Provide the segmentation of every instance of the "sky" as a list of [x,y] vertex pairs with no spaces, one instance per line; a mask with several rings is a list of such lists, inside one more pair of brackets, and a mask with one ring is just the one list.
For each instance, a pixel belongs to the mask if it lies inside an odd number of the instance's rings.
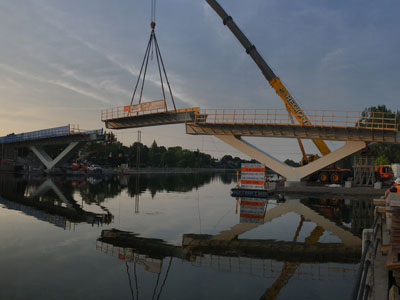
[[[67,0],[0,0],[0,137],[12,132],[17,133],[77,123],[83,129],[96,129],[105,127],[101,120],[101,110],[129,104],[150,34],[150,16],[151,0]],[[218,0],[228,12],[291,92],[303,109],[360,111],[369,106],[384,104],[392,110],[400,110],[400,61],[399,57],[400,41],[400,2],[396,0],[373,1],[369,0],[247,0]],[[224,108],[283,108],[283,103],[266,81],[257,67],[221,20],[204,0],[157,0],[156,34],[178,108],[199,107],[203,109]],[[246,157],[212,136],[186,136],[184,125],[176,125],[142,128],[142,142],[150,146],[153,141],[168,147],[180,145],[184,148],[207,152],[216,158],[226,154]],[[300,151],[294,139],[261,138],[248,138],[251,142],[279,159],[300,159]],[[144,101],[159,100],[161,96],[155,60],[149,62],[148,78],[144,92]],[[115,131],[119,140],[128,146],[136,140],[138,129]],[[316,149],[311,142],[305,141],[307,152],[316,153]],[[335,150],[341,143],[327,143]]]

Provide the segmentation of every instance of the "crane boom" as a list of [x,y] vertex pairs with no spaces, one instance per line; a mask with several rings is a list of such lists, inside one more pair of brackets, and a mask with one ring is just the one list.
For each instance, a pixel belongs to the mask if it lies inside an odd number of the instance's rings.
[[[284,102],[288,112],[293,114],[293,115],[301,125],[311,125],[310,121],[304,112],[289,92],[282,83],[259,53],[256,48],[248,39],[232,19],[219,4],[216,0],[206,0],[207,3],[213,8],[223,21],[223,24],[227,26],[242,45],[261,71],[264,76],[278,95]],[[328,155],[331,151],[323,140],[313,139],[313,142],[321,153],[323,155]]]

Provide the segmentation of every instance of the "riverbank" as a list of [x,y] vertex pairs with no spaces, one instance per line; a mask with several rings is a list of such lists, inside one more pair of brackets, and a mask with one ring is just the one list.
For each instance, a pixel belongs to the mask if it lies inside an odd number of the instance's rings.
[[28,175],[57,176],[61,175],[74,176],[100,176],[104,175],[109,176],[130,175],[137,174],[181,174],[204,173],[236,173],[235,169],[206,168],[103,168],[100,170],[93,171],[81,170],[72,170],[60,168],[56,168],[47,173],[42,170],[29,171],[23,172],[15,172],[7,170],[0,170],[0,174],[13,175]]
[[212,172],[234,173],[237,171],[234,169],[230,169],[208,168],[125,168],[127,169],[119,168],[107,169],[103,169],[103,173],[107,174],[116,175],[121,175],[144,174],[174,174],[189,173]]

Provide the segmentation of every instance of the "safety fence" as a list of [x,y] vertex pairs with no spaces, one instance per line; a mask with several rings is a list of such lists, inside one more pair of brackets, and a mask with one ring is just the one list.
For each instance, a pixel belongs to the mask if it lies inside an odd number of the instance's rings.
[[357,272],[356,278],[356,282],[353,288],[353,291],[351,296],[351,300],[370,299],[372,293],[372,289],[374,285],[374,264],[377,252],[379,246],[382,242],[382,238],[383,233],[382,228],[382,214],[376,210],[375,213],[375,217],[372,229],[369,230],[365,229],[362,236],[368,236],[363,243],[363,249],[362,256],[359,268]]
[[72,134],[96,134],[100,135],[103,134],[103,129],[95,130],[83,130],[76,126],[68,125],[64,126],[35,131],[17,134],[12,133],[0,138],[0,144],[5,143],[12,143],[33,140],[71,135]]
[[222,124],[245,124],[249,125],[258,124],[274,124],[287,125],[300,124],[304,126],[318,126],[341,127],[348,127],[365,128],[387,130],[398,130],[398,125],[396,119],[396,115],[392,113],[374,112],[341,111],[331,110],[309,110],[298,115],[300,120],[298,120],[284,109],[209,109],[202,110],[196,116],[195,123]]

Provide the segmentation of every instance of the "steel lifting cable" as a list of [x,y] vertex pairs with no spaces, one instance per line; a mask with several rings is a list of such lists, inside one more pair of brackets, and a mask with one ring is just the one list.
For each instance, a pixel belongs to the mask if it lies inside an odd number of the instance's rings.
[[156,21],[156,0],[151,0],[151,21],[154,22]]
[[127,261],[125,261],[127,273],[128,275],[129,285],[131,294],[132,300],[135,300],[134,295],[132,284],[132,281],[130,275],[129,269],[129,265],[128,265]]
[[[161,63],[161,64],[166,81],[170,95],[174,108],[175,112],[176,111],[176,107],[174,99],[170,85],[168,78],[163,60],[161,54],[157,39],[154,33],[154,39],[156,47],[156,54],[158,51],[158,56]],[[164,88],[162,84],[162,89],[164,93]],[[158,63],[158,67],[160,68],[160,66]]]
[[159,300],[163,289],[167,279],[172,263],[173,258],[171,255],[169,262],[167,270],[162,284],[160,288],[159,293],[157,297],[157,300]]
[[[140,82],[141,82],[140,93],[138,103],[140,104],[142,99],[144,87],[147,71],[150,55],[153,56],[153,52],[155,49],[155,52],[159,74],[162,93],[165,104],[167,110],[166,96],[164,86],[164,81],[163,76],[164,76],[175,111],[176,111],[176,107],[174,99],[164,63],[158,43],[155,32],[155,28],[156,24],[155,22],[156,16],[156,0],[151,0],[151,32],[149,41],[147,45],[144,57],[142,63],[137,81],[135,85],[134,91],[132,96],[130,105],[132,105]],[[143,73],[143,78],[141,77]]]

